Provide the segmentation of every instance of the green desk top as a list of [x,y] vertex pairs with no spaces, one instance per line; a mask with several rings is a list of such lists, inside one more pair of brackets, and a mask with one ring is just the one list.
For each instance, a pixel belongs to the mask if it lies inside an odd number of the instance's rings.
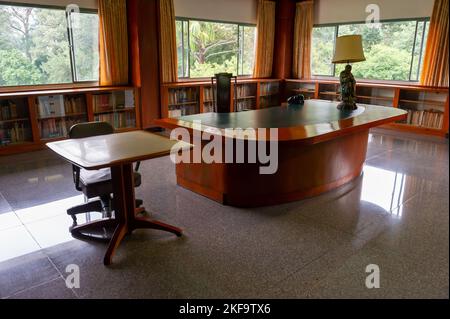
[[178,118],[178,120],[189,122],[200,121],[202,125],[223,129],[228,128],[275,128],[293,127],[331,122],[343,120],[362,114],[365,110],[364,106],[359,106],[357,110],[351,111],[341,111],[336,108],[336,104],[327,101],[313,100],[306,100],[304,105],[293,105],[267,108],[265,109],[231,113],[207,113],[184,116]]
[[[157,125],[171,129],[180,127],[195,130],[212,132],[212,128],[220,129],[222,135],[236,138],[228,129],[271,128],[278,128],[278,135],[277,140],[282,141],[302,140],[303,143],[315,143],[328,140],[340,135],[361,130],[367,130],[373,127],[401,120],[406,118],[407,112],[398,108],[364,104],[358,104],[358,108],[354,111],[342,111],[337,109],[338,102],[319,100],[306,100],[304,105],[285,105],[277,107],[234,113],[208,113],[154,120]],[[258,135],[258,139],[269,139],[268,135]]]

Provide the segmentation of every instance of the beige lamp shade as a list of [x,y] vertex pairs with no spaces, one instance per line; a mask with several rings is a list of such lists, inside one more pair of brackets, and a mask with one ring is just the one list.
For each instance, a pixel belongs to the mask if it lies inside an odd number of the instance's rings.
[[362,43],[362,39],[361,35],[344,35],[346,36],[341,36],[336,39],[335,53],[333,58],[332,63],[349,63],[356,62],[365,61],[366,59],[364,55]]

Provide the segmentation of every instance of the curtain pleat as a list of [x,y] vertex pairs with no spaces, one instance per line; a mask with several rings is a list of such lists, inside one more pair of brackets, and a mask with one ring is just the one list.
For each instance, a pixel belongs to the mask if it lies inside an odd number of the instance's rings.
[[262,78],[271,77],[272,73],[275,27],[275,2],[263,0],[259,0],[257,15],[257,37],[255,51],[255,57],[253,77],[258,78]]
[[432,16],[430,22],[425,53],[420,81],[422,85],[431,86],[449,86],[449,62],[448,58],[449,52],[449,0],[435,0]]
[[176,35],[175,14],[173,0],[159,0],[160,18],[160,40],[161,62],[161,79],[163,83],[169,83],[178,81],[177,72],[177,58]]
[[99,0],[98,4],[99,10],[100,65],[100,85],[104,86],[117,85],[128,85],[128,44],[127,19],[126,0]]
[[311,44],[313,24],[313,16],[314,6],[313,1],[304,1],[296,4],[296,10],[294,30],[293,59],[293,68],[292,72],[294,78],[303,79],[309,79],[311,76]]

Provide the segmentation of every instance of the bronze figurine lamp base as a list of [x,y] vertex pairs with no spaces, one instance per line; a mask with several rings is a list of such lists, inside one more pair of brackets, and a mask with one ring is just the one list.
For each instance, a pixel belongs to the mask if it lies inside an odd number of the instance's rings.
[[340,98],[341,102],[338,104],[337,108],[341,110],[353,110],[357,109],[356,100],[356,82],[352,73],[351,74],[352,67],[350,63],[365,61],[365,58],[362,45],[362,39],[361,35],[344,35],[346,36],[341,36],[336,39],[336,43],[334,57],[332,63],[346,63],[346,67],[340,74]]

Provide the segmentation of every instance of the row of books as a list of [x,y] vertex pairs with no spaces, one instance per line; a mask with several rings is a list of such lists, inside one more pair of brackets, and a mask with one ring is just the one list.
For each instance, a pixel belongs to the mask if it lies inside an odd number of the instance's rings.
[[430,110],[415,110],[407,109],[408,115],[407,114],[406,124],[409,124],[413,125],[426,127],[438,129],[442,129],[444,118],[444,114],[442,111]]
[[112,127],[119,128],[125,128],[134,127],[136,126],[135,115],[134,113],[130,112],[121,112],[119,113],[115,113],[101,114],[95,115],[95,121],[105,121],[114,126]]
[[29,136],[31,136],[30,132],[31,132],[29,127],[23,123],[21,123],[15,122],[14,124],[6,127],[0,127],[0,145],[6,145],[14,143],[21,143],[27,141]]
[[213,94],[213,90],[210,86],[209,88],[204,88],[204,101],[212,101],[214,98]]
[[236,95],[239,99],[239,97],[243,97],[256,96],[255,90],[255,86],[246,84],[241,84],[243,85],[237,85],[236,88]]
[[133,91],[131,90],[127,90],[123,91],[117,91],[109,93],[99,94],[93,95],[93,108],[94,112],[100,112],[111,111],[115,109],[134,108],[135,105]]
[[198,97],[197,88],[189,87],[191,88],[183,88],[173,89],[169,90],[169,105],[174,105],[182,103],[190,102],[194,102],[198,100]]
[[182,116],[194,114],[198,114],[199,113],[199,109],[197,107],[193,107],[189,105],[184,105],[186,106],[180,105],[182,106],[170,107],[168,113],[170,118],[176,118]]
[[11,100],[5,100],[7,101],[2,101],[0,105],[0,121],[5,120],[9,120],[13,119],[18,118],[17,106],[15,102]]
[[55,118],[47,119],[39,121],[38,125],[40,133],[40,137],[43,139],[56,138],[63,137],[67,137],[69,131],[72,126],[78,123],[84,122],[86,119],[73,117],[74,118]]
[[86,113],[86,104],[84,96],[80,95],[76,96],[48,95],[50,96],[41,96],[37,97],[36,102],[38,117],[41,118],[47,118],[51,117],[64,116],[72,114]]
[[249,99],[245,100],[241,100],[237,102],[236,107],[236,111],[238,112],[248,110],[255,109],[255,100]]
[[274,94],[278,94],[279,92],[279,86],[278,82],[273,82],[275,83],[261,83],[260,88],[260,95],[262,96]]
[[215,112],[215,107],[213,103],[211,102],[212,103],[208,103],[204,104],[203,111],[204,113]]
[[264,108],[268,107],[277,106],[280,104],[279,101],[279,97],[276,95],[265,95],[260,98],[260,108]]

